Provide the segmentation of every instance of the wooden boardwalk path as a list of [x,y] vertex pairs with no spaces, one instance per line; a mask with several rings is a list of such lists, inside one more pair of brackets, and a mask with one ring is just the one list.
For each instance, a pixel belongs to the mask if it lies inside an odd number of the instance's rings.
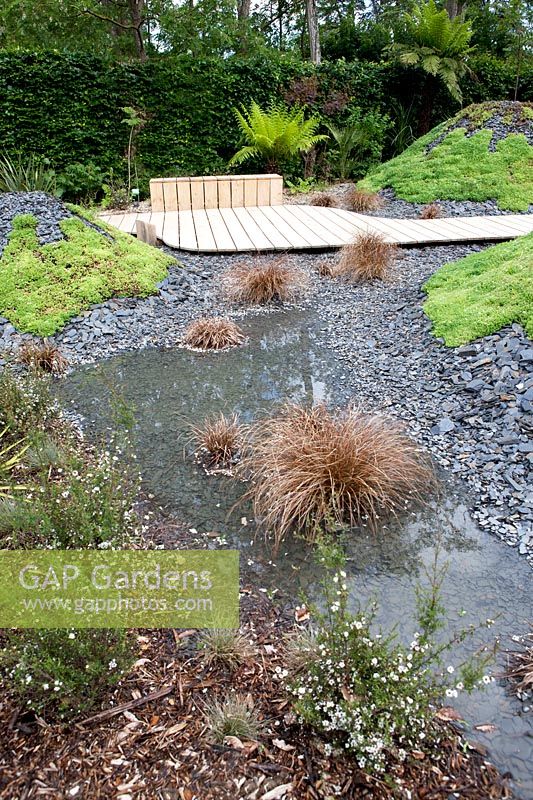
[[373,231],[382,234],[387,241],[405,246],[484,241],[502,241],[533,232],[533,214],[442,218],[429,220],[409,219],[393,219],[363,215],[344,210],[306,205],[270,205],[232,208],[208,208],[196,210],[113,214],[102,214],[100,218],[126,233],[135,234],[137,219],[155,225],[157,237],[170,247],[192,252],[211,253],[261,252],[337,248],[352,241],[359,232]]

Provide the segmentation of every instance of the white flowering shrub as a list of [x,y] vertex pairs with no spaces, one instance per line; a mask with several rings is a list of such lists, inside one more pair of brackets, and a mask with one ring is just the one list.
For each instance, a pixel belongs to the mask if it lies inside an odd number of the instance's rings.
[[8,503],[0,503],[0,538],[4,547],[40,546],[66,548],[122,546],[141,530],[141,524],[133,509],[140,489],[139,471],[130,467],[131,454],[127,432],[120,429],[120,424],[126,421],[123,408],[114,440],[101,448],[90,447],[63,417],[51,393],[49,378],[31,373],[19,376],[6,369],[0,376],[0,426],[5,426],[10,436],[22,436],[29,447],[16,476],[22,486]]
[[430,590],[419,592],[419,622],[421,628],[409,645],[402,644],[395,635],[373,631],[376,607],[354,615],[347,610],[346,572],[338,568],[327,591],[328,611],[321,615],[309,656],[295,671],[277,669],[293,699],[293,705],[300,722],[309,724],[326,737],[329,743],[340,747],[354,756],[360,768],[370,773],[384,774],[392,762],[404,761],[410,751],[427,749],[439,735],[439,729],[433,722],[437,706],[444,697],[456,697],[459,692],[490,681],[482,672],[490,657],[483,655],[456,666],[442,664],[442,655],[469,634],[472,629],[466,628],[444,644],[436,644],[432,636],[442,625],[442,609],[438,600],[439,581],[435,581]]
[[22,706],[48,719],[66,719],[88,711],[98,705],[130,668],[134,659],[134,643],[130,634],[122,630],[92,629],[81,630],[45,629],[39,630],[23,630],[7,633],[0,654],[1,681]]

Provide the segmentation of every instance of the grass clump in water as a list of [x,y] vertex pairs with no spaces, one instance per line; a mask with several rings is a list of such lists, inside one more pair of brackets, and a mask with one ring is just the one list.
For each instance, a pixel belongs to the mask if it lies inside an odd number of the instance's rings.
[[252,443],[249,456],[245,460],[252,482],[250,492],[256,516],[274,536],[276,548],[291,530],[302,531],[311,539],[320,527],[334,524],[355,526],[367,522],[374,527],[382,514],[401,512],[410,501],[422,501],[427,492],[435,486],[435,478],[429,459],[395,421],[354,408],[332,413],[322,404],[309,409],[287,403],[276,416],[258,422],[252,432]]
[[203,457],[208,467],[229,467],[238,455],[243,446],[245,439],[245,433],[243,428],[240,424],[236,415],[226,416],[222,412],[207,418],[204,422],[191,428],[192,437],[198,449],[199,454]]
[[438,337],[442,337],[448,346],[457,346],[496,332],[505,325],[517,322],[524,327],[529,336],[533,338],[533,233],[469,255],[458,261],[444,265],[423,286],[428,296],[423,309],[433,323],[433,333]]
[[240,327],[232,321],[221,317],[202,317],[189,324],[182,339],[182,344],[194,349],[209,350],[222,350],[237,346],[241,344],[245,341],[245,336]]

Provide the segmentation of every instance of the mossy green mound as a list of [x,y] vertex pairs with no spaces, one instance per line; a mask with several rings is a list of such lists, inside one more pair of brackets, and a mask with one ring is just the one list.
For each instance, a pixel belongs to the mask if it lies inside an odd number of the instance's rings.
[[438,337],[442,337],[448,346],[457,346],[492,333],[513,322],[522,324],[529,336],[533,338],[533,233],[470,255],[460,260],[443,266],[423,286],[428,295],[424,310],[433,323],[433,332]]
[[[373,192],[390,186],[395,192],[396,196],[410,202],[426,203],[438,200],[477,201],[495,200],[503,210],[526,211],[533,200],[533,147],[528,143],[525,132],[530,132],[533,126],[533,103],[487,103],[468,107],[452,119],[438,126],[415,142],[400,155],[379,166],[357,185]],[[497,140],[494,152],[488,149],[494,135]]]
[[[157,283],[163,280],[173,259],[161,251],[147,245],[98,221],[99,230],[85,224],[79,217],[83,213],[76,209],[78,215],[62,220],[60,226],[65,238],[52,244],[40,245],[36,234],[37,218],[27,214],[15,217],[7,245],[0,260],[0,314],[7,318],[19,331],[44,336],[52,335],[65,325],[67,321],[92,305],[114,297],[145,296],[155,293]],[[110,236],[103,235],[102,229]]]

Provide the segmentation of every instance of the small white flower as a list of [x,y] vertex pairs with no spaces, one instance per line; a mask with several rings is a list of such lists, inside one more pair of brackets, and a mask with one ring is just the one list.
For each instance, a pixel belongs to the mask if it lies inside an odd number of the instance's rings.
[[453,666],[451,665],[447,667],[447,672],[451,674],[455,671]]

